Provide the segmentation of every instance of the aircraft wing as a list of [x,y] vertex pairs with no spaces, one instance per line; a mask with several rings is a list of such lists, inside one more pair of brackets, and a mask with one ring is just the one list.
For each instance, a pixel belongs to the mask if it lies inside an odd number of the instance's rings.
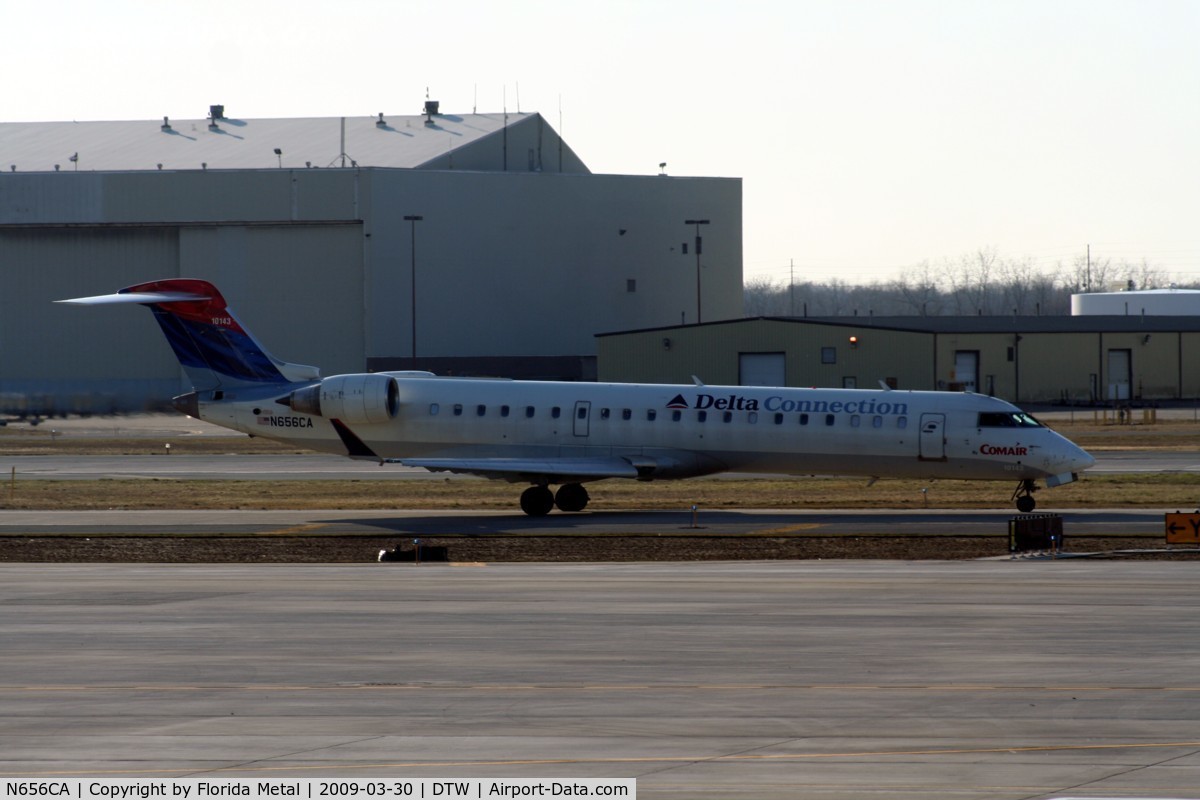
[[398,463],[408,466],[424,468],[429,470],[471,474],[514,482],[529,480],[540,477],[550,478],[554,482],[569,482],[613,477],[638,478],[638,468],[628,460],[616,457],[578,458],[486,458],[463,458],[397,459]]

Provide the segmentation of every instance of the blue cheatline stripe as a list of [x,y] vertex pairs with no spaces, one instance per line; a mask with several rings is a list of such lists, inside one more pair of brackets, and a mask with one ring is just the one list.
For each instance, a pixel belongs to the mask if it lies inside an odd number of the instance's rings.
[[153,311],[168,341],[184,368],[208,369],[220,375],[245,381],[269,383],[286,383],[286,380],[268,356],[246,335],[229,329],[182,318],[157,306],[152,306]]

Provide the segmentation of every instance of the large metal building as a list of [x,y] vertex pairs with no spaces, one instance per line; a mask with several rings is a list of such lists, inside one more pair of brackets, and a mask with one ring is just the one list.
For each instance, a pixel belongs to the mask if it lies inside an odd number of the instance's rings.
[[742,315],[741,181],[734,178],[595,175],[538,113],[444,115],[430,102],[424,115],[272,120],[229,118],[218,105],[201,121],[0,123],[0,389],[7,405],[26,403],[68,411],[139,407],[187,386],[151,315],[138,310],[59,307],[52,300],[110,292],[127,285],[163,277],[201,277],[217,283],[241,319],[277,357],[320,367],[323,373],[422,367],[444,373],[573,379],[594,379],[597,332],[736,318]]

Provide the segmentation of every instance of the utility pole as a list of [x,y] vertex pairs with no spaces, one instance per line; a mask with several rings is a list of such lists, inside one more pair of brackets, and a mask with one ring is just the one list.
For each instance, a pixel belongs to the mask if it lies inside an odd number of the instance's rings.
[[405,215],[403,219],[410,222],[411,240],[411,285],[410,289],[411,295],[411,354],[412,362],[411,369],[416,369],[417,345],[417,327],[416,314],[417,310],[416,277],[416,239],[415,228],[416,222],[424,220],[422,215]]
[[696,259],[697,307],[697,317],[696,324],[698,325],[702,323],[701,308],[701,269],[700,258],[702,246],[702,239],[700,235],[700,226],[710,224],[710,220],[706,219],[687,219],[684,224],[695,226],[695,235],[694,246]]

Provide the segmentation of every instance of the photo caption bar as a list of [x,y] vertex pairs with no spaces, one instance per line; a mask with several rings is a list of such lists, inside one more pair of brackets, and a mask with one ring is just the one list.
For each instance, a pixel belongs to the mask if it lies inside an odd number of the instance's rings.
[[56,800],[213,800],[217,798],[244,798],[248,800],[264,800],[268,798],[299,798],[303,800],[336,800],[372,798],[407,800],[423,800],[429,798],[519,799],[524,798],[617,798],[623,800],[637,800],[636,779],[617,778],[605,779],[456,779],[402,778],[314,780],[306,779],[268,779],[258,780],[229,778],[143,779],[136,780],[71,778],[62,780],[5,779],[0,785],[0,800],[23,800],[49,798]]

